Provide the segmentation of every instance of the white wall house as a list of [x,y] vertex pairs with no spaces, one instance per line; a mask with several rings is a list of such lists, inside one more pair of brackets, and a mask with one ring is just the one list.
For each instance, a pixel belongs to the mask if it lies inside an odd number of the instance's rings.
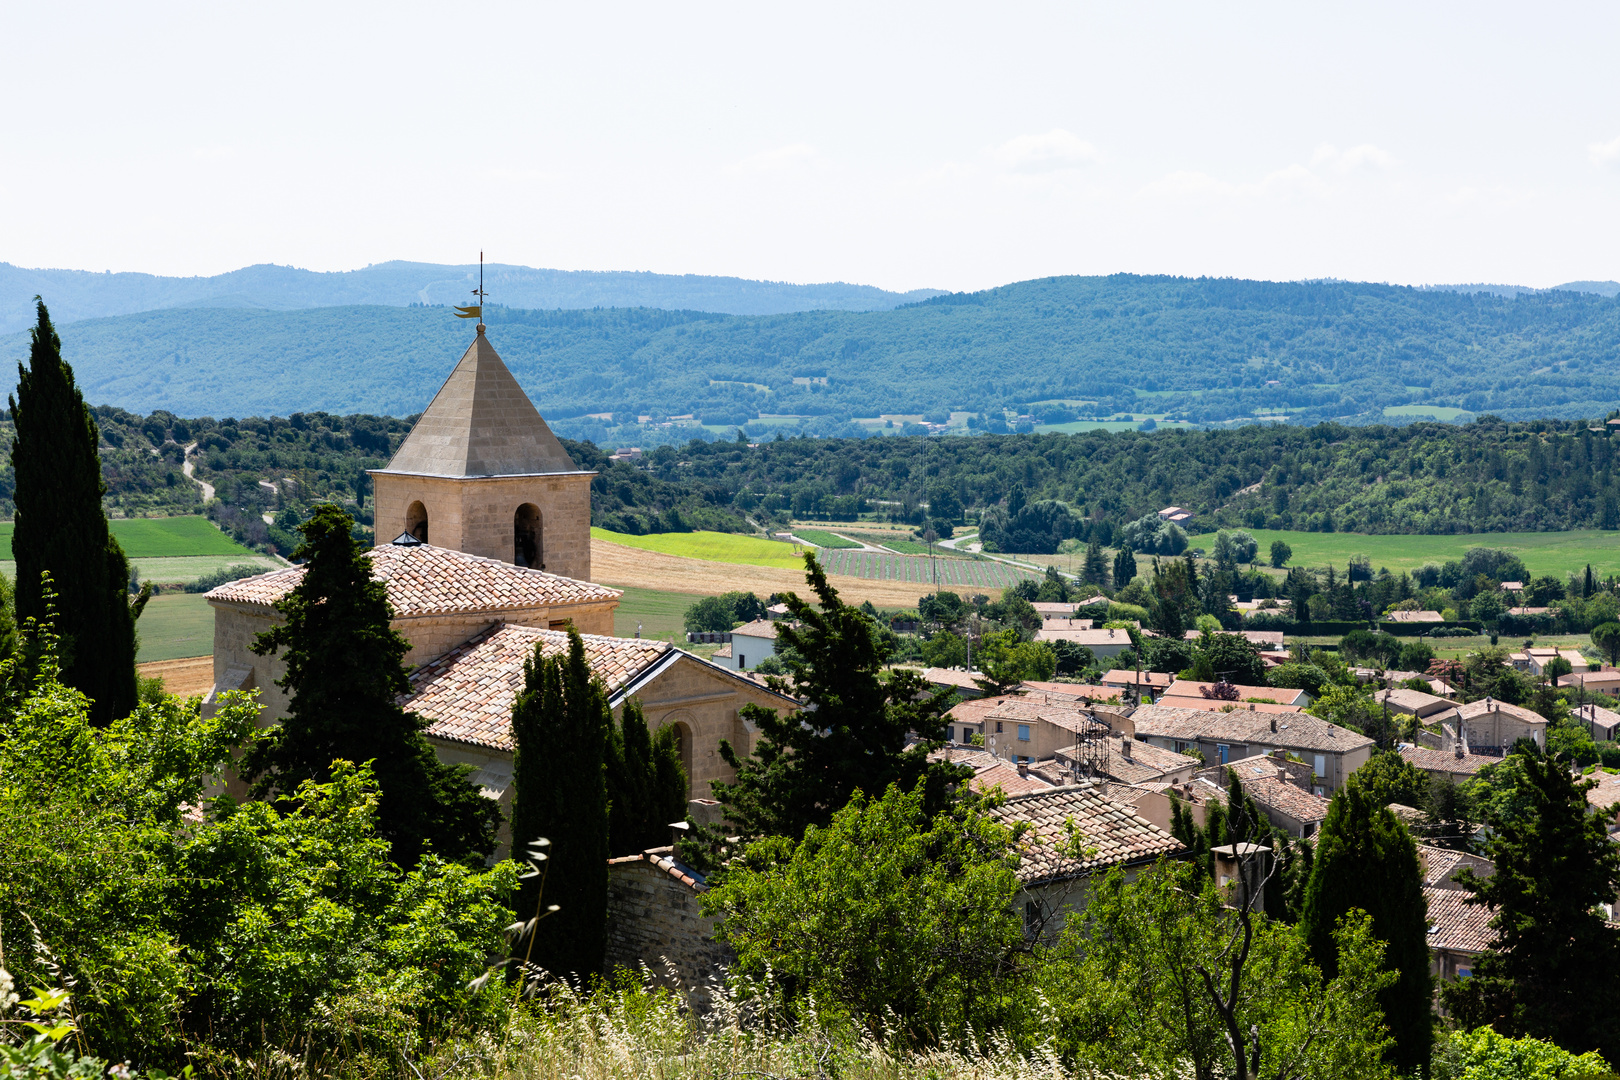
[[724,648],[713,657],[713,662],[740,671],[752,669],[768,657],[775,656],[777,623],[769,620],[755,620],[731,631],[731,640],[728,657]]

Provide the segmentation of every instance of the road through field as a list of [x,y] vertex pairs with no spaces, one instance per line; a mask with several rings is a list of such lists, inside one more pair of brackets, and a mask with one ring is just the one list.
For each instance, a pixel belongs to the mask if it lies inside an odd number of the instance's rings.
[[[802,596],[809,595],[802,571],[787,568],[715,562],[668,554],[592,539],[592,581],[614,586],[713,596],[734,590],[751,591],[763,597],[773,592],[796,592]],[[869,600],[876,606],[888,608],[914,608],[928,587],[914,583],[831,575],[830,579],[844,601],[857,604]],[[1000,589],[976,588],[972,590],[999,599]]]

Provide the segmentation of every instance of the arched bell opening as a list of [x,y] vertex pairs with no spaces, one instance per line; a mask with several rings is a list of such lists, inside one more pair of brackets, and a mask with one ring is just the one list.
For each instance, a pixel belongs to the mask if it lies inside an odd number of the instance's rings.
[[407,509],[405,530],[423,543],[427,543],[429,539],[428,524],[428,515],[424,504],[420,501],[413,501]]
[[514,515],[514,533],[513,564],[520,566],[544,569],[542,516],[538,507],[530,502],[518,507]]

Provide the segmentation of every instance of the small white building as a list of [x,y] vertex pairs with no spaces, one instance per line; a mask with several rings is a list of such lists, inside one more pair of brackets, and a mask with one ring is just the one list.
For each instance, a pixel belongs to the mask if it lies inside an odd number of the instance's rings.
[[738,627],[731,631],[730,651],[722,649],[714,655],[713,662],[737,671],[751,670],[768,657],[775,656],[776,634],[778,623],[771,620],[757,620]]

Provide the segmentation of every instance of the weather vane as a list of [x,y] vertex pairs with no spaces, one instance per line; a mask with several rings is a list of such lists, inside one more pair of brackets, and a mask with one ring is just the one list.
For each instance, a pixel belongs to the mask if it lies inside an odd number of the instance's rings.
[[483,287],[483,270],[484,254],[481,250],[480,255],[479,287],[471,292],[478,298],[478,303],[472,306],[456,306],[454,310],[457,317],[464,318],[476,318],[480,320],[477,326],[478,333],[483,333],[485,327],[482,321],[482,307],[487,294]]

